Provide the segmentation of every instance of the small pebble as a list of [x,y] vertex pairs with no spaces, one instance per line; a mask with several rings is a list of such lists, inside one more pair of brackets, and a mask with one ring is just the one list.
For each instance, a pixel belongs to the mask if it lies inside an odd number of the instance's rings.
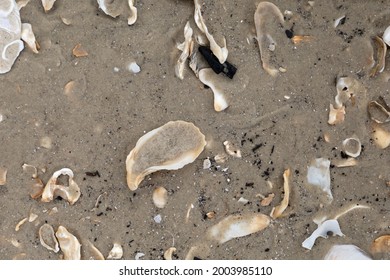
[[136,63],[135,62],[131,62],[128,66],[128,69],[130,72],[135,74],[140,72],[141,70],[140,66]]
[[159,224],[160,222],[161,224],[162,218],[160,214],[157,215],[153,218],[155,222]]

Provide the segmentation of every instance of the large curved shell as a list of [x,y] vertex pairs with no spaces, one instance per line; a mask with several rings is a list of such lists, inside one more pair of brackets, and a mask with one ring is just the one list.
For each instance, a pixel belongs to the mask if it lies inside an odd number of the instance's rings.
[[57,240],[55,236],[54,230],[52,226],[48,224],[45,224],[41,226],[39,230],[39,236],[41,245],[50,250],[56,253],[59,251],[59,245]]
[[80,260],[81,258],[81,245],[78,240],[73,234],[69,233],[67,229],[63,226],[59,226],[57,231],[56,234],[61,249],[64,254],[64,259],[67,260]]
[[191,123],[183,121],[172,121],[147,133],[138,140],[134,149],[129,154],[126,159],[127,181],[128,187],[133,191],[137,189],[139,185],[146,175],[161,170],[175,170],[179,169],[195,160],[203,150],[206,144],[205,137],[195,125]]
[[324,258],[324,260],[371,260],[373,259],[366,254],[363,250],[356,246],[354,245],[349,244],[345,245],[333,245]]
[[2,0],[0,3],[0,74],[6,73],[10,71],[16,59],[24,47],[24,45],[21,39],[21,23],[19,10],[15,0]]

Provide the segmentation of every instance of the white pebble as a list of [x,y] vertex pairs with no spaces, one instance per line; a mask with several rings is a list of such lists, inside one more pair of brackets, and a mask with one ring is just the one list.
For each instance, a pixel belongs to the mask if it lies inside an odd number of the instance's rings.
[[160,222],[161,224],[162,218],[160,214],[159,214],[154,217],[154,221],[159,224]]
[[136,63],[135,62],[131,62],[128,66],[128,69],[130,72],[135,74],[140,72],[141,70],[140,66]]

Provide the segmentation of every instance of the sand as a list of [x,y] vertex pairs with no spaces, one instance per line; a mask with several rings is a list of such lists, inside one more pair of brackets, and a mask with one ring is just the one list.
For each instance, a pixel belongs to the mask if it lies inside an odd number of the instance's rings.
[[[62,254],[49,251],[40,244],[38,232],[40,226],[46,222],[54,227],[64,226],[80,240],[82,259],[96,258],[91,249],[90,242],[106,257],[115,242],[123,246],[123,259],[134,259],[137,253],[144,253],[143,259],[163,259],[163,253],[171,246],[177,247],[173,259],[184,259],[193,246],[200,247],[193,256],[203,259],[322,259],[333,244],[353,244],[370,254],[371,243],[378,237],[390,233],[390,188],[386,184],[390,179],[390,162],[389,149],[379,149],[372,140],[370,119],[367,113],[367,102],[381,96],[390,103],[389,87],[390,67],[374,77],[369,77],[372,36],[381,35],[390,22],[389,1],[273,1],[281,11],[290,10],[293,16],[286,19],[285,27],[277,26],[272,29],[277,44],[271,63],[287,70],[273,78],[262,69],[255,33],[254,14],[257,2],[253,1],[205,1],[203,15],[210,31],[219,43],[225,35],[229,52],[228,61],[238,68],[233,80],[219,74],[230,106],[222,112],[214,112],[212,90],[204,87],[187,66],[182,81],[175,76],[174,65],[180,54],[175,45],[184,40],[183,29],[188,20],[198,35],[193,16],[193,1],[187,0],[137,1],[138,19],[134,25],[128,26],[126,12],[114,19],[100,11],[96,1],[58,1],[49,13],[44,12],[40,1],[31,1],[21,12],[22,22],[30,23],[41,48],[38,55],[26,47],[17,59],[10,72],[0,76],[0,112],[5,118],[0,124],[0,167],[8,169],[6,185],[0,186],[0,259],[60,259]],[[143,134],[172,120],[182,120],[194,123],[205,134],[208,144],[197,160],[177,171],[162,171],[149,175],[134,193],[127,188],[125,162],[128,154]],[[213,246],[204,241],[206,230],[230,214],[262,213],[267,215],[283,199],[283,173],[289,167],[291,171],[291,194],[289,204],[282,217],[274,220],[262,231]],[[21,167],[25,163],[37,166],[39,177],[45,184],[55,171],[65,167],[72,168],[82,196],[73,206],[61,198],[47,203],[29,197],[33,179]],[[343,158],[342,141],[353,135],[359,138],[363,147],[357,166],[342,168],[331,166],[330,172],[333,201],[329,202],[325,194],[306,182],[307,168],[314,158],[339,159]],[[356,96],[356,102],[347,102],[345,121],[335,126],[328,125],[329,104],[334,102],[337,78],[346,76],[356,79],[366,91]],[[370,209],[354,209],[338,219],[343,235],[318,239],[310,251],[300,245],[318,227],[312,220],[321,212],[333,214],[352,204],[366,205]],[[223,143],[228,139],[240,149],[242,158],[228,157],[226,162],[218,164],[213,161],[210,169],[203,169],[203,160],[225,153]],[[168,189],[168,203],[164,209],[155,208],[151,194],[158,185]],[[284,31],[292,28],[293,34],[312,36],[306,41],[295,45]],[[259,194],[266,196],[272,192],[276,195],[270,206],[261,206]],[[15,232],[15,225],[31,213],[39,215],[35,221],[25,223]],[[71,50],[79,43],[89,56],[74,57]],[[142,69],[138,74],[129,73],[126,65],[135,61]],[[65,94],[64,87],[73,80],[75,89]],[[375,259],[389,259],[389,253],[370,255]],[[335,28],[334,21],[344,14],[346,21]],[[157,224],[153,218],[161,214],[162,221]],[[250,201],[244,204],[237,201],[242,197]],[[70,25],[64,24],[61,18],[69,19]],[[216,212],[210,219],[205,215],[210,212]]]

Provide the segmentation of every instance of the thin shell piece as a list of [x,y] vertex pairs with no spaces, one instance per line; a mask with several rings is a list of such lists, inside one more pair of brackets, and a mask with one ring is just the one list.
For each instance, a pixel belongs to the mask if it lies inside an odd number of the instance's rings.
[[30,191],[29,193],[31,198],[35,199],[39,198],[42,194],[44,189],[44,185],[41,179],[39,178],[35,178],[34,180],[33,178],[33,183],[31,183]]
[[120,15],[122,11],[121,8],[121,1],[115,0],[97,0],[99,7],[104,13],[114,18],[115,18]]
[[318,228],[302,243],[302,247],[311,250],[315,242],[318,237],[328,238],[328,233],[332,233],[334,235],[343,236],[343,234],[341,231],[339,224],[337,220],[327,220],[318,226]]
[[80,43],[79,43],[73,48],[72,53],[75,57],[83,57],[88,56],[88,52],[84,49]]
[[158,208],[164,208],[167,203],[168,197],[168,192],[165,188],[160,186],[161,187],[157,187],[153,192],[152,198],[153,200],[154,205]]
[[327,253],[324,258],[324,260],[372,260],[372,259],[368,254],[358,247],[354,245],[350,244],[345,244],[347,245],[333,245],[329,251]]
[[134,1],[136,0],[128,0],[128,4],[130,11],[130,15],[128,17],[128,25],[132,25],[136,22],[137,18],[137,9],[134,5]]
[[374,142],[380,149],[384,149],[390,146],[390,131],[387,130],[382,127],[383,126],[378,125],[374,125],[373,128],[372,139],[373,137]]
[[[64,168],[55,172],[54,172],[52,176],[46,185],[43,191],[41,202],[48,202],[53,200],[53,198],[58,196],[61,197],[67,201],[72,205],[78,200],[81,194],[80,189],[77,184],[73,179],[74,175],[72,170],[68,168]],[[60,185],[57,184],[57,180],[60,175],[67,175],[69,178],[68,186]]]
[[21,22],[19,10],[15,0],[4,0],[0,2],[0,55],[0,74],[6,73],[10,71],[16,59],[24,48],[24,45],[21,39]]
[[267,215],[254,213],[253,214],[237,215],[232,215],[225,218],[215,225],[208,229],[207,233],[207,237],[212,240],[216,241],[220,244],[224,243],[234,238],[242,237],[250,234],[255,233],[264,229],[270,224],[271,219]]
[[28,218],[25,218],[23,219],[19,222],[18,223],[15,228],[15,231],[19,231],[21,226],[26,222],[27,222]]
[[344,152],[349,156],[355,158],[359,156],[361,152],[361,143],[359,139],[355,136],[354,136],[343,140],[343,142],[342,143]]
[[43,224],[39,229],[39,237],[41,245],[50,250],[56,253],[59,251],[59,244],[55,236],[54,230],[52,226],[48,224]]
[[44,10],[46,13],[51,10],[53,6],[56,1],[57,0],[42,0],[42,3]]
[[330,162],[328,159],[322,158],[318,158],[314,160],[313,160],[311,164],[308,168],[307,179],[308,183],[317,187],[318,187],[327,194],[331,201],[333,198],[330,186]]
[[379,73],[383,72],[383,71],[385,67],[385,61],[387,48],[386,44],[383,40],[383,39],[378,36],[374,36],[373,39],[374,43],[376,47],[376,62],[369,74],[371,78],[375,76]]
[[81,258],[81,245],[76,237],[72,234],[63,226],[59,226],[57,231],[56,234],[55,234],[58,240],[61,250],[64,254],[64,259],[67,260],[80,260]]
[[146,175],[161,170],[177,170],[194,161],[200,154],[203,150],[206,144],[205,137],[195,125],[191,123],[183,121],[170,121],[164,125],[149,132],[140,138],[137,142],[135,147],[129,154],[126,159],[127,181],[128,187],[133,191],[137,189],[139,185]]
[[109,253],[109,256],[108,254],[107,259],[112,259],[116,260],[121,259],[123,255],[123,251],[122,247],[119,243],[115,243],[114,242],[113,247]]
[[33,32],[31,24],[27,23],[23,23],[21,29],[21,38],[28,46],[34,53],[39,53],[39,49],[40,47],[37,41]]
[[276,43],[271,34],[270,28],[275,26],[279,24],[284,25],[284,17],[278,7],[272,3],[264,1],[259,3],[257,7],[256,11],[254,15],[254,21],[256,29],[258,45],[259,47],[262,66],[265,71],[272,76],[276,76],[279,71],[277,67],[271,66],[270,55],[270,46],[275,46]]
[[345,117],[345,106],[341,106],[340,108],[334,108],[333,104],[330,104],[330,108],[329,115],[328,124],[332,125],[336,125],[341,123],[344,121]]
[[359,98],[365,91],[364,87],[355,79],[350,77],[342,77],[338,79],[336,86],[337,94],[335,98],[335,104],[336,104],[335,108],[338,109],[342,107],[347,101],[351,100],[353,105],[354,103],[356,98]]
[[185,64],[189,56],[192,54],[194,43],[192,38],[193,30],[191,27],[189,22],[187,20],[187,22],[184,28],[184,36],[185,40],[184,43],[179,45],[178,47],[182,52],[175,66],[175,74],[178,78],[182,80],[184,77],[184,73],[183,75]]
[[288,170],[285,170],[283,175],[284,181],[284,197],[281,203],[277,206],[272,209],[271,214],[270,213],[271,218],[275,219],[279,217],[280,217],[287,207],[289,202],[289,197],[291,188],[289,182],[290,173],[290,169],[286,169]]
[[5,185],[7,180],[7,169],[5,168],[0,167],[0,186]]
[[386,103],[384,99],[380,96],[377,100],[370,101],[368,105],[368,112],[371,119],[377,123],[385,123],[390,122],[390,108]]
[[337,167],[349,167],[356,166],[357,164],[357,160],[355,158],[351,157],[350,158],[344,159],[336,159],[331,161],[332,164]]
[[224,141],[223,144],[225,146],[225,150],[228,155],[229,153],[229,155],[237,158],[241,158],[242,156],[240,149],[239,149],[233,144],[230,141],[226,140],[228,141]]
[[370,250],[372,254],[383,253],[389,253],[390,251],[390,235],[383,235],[385,236],[381,236],[375,239],[371,245],[371,249]]
[[383,41],[390,47],[390,26],[388,26],[384,32],[383,36],[382,37]]
[[204,84],[212,89],[214,96],[214,109],[216,112],[220,112],[226,109],[229,105],[226,98],[221,85],[220,85],[216,82],[216,78],[218,75],[210,68],[204,68],[200,70],[199,70],[198,74],[199,76],[199,80]]
[[175,247],[171,247],[167,249],[164,253],[164,259],[167,260],[172,260],[172,255],[176,252],[176,248]]

